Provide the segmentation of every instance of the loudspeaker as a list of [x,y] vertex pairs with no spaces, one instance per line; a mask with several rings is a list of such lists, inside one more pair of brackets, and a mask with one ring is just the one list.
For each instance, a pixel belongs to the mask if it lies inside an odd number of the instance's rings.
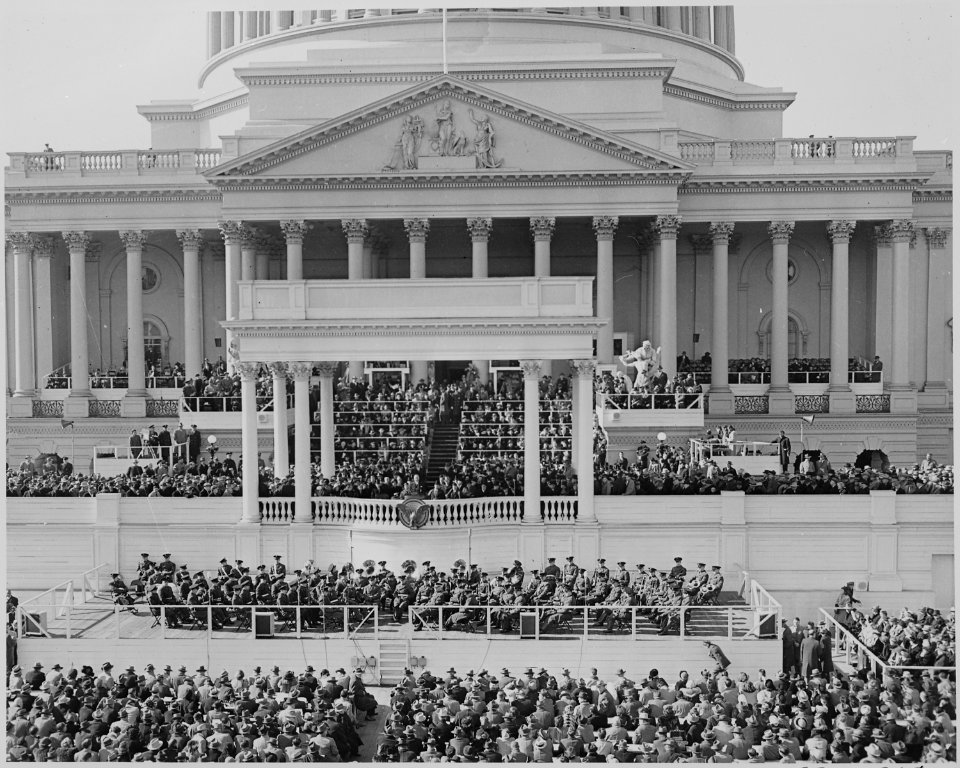
[[257,612],[255,615],[255,638],[273,637],[275,632],[275,615],[271,612]]
[[521,613],[520,618],[520,635],[521,639],[530,639],[536,637],[537,625],[537,613]]

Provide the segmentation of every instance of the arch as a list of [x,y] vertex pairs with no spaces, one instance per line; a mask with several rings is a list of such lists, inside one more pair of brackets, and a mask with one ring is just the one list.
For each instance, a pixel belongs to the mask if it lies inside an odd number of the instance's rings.
[[[806,356],[810,330],[806,319],[796,310],[788,309],[788,340],[792,332],[795,336],[795,354],[788,356],[801,358]],[[770,341],[770,333],[772,321],[772,310],[764,313],[760,320],[756,331],[758,355],[760,357],[769,357]]]
[[[182,263],[174,253],[161,246],[149,242],[144,244],[142,257],[144,261],[164,262],[168,259],[158,258],[150,259],[150,255],[162,254],[167,257],[173,268],[175,279],[179,281],[177,287],[178,292],[182,293],[184,289],[184,279]],[[104,270],[105,284],[108,288],[112,286],[116,271],[125,266],[126,250],[122,246],[112,251]],[[165,274],[161,274],[161,279],[165,278]],[[156,266],[163,266],[161,263]]]

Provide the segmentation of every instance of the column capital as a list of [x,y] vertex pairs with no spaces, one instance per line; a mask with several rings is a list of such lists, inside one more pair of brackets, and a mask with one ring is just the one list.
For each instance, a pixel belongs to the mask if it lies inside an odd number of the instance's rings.
[[103,245],[101,241],[92,239],[88,241],[85,250],[85,261],[89,263],[97,263],[101,257]]
[[856,227],[856,221],[850,220],[832,220],[828,222],[826,229],[829,236],[834,244],[841,243],[848,243]]
[[714,243],[714,238],[708,234],[694,234],[689,236],[689,240],[693,248],[696,253],[703,253],[711,250]]
[[242,225],[240,232],[240,244],[242,249],[253,249],[257,247],[258,239],[261,235],[260,231],[256,227],[244,225]]
[[28,232],[10,232],[6,234],[6,241],[15,252],[20,253],[25,251],[29,254],[35,246],[35,236]]
[[430,228],[430,224],[429,219],[423,218],[403,219],[403,224],[406,232],[411,243],[424,243]]
[[682,217],[678,215],[664,215],[662,216],[657,216],[654,224],[654,228],[659,234],[661,240],[668,239],[676,239],[682,222]]
[[119,232],[120,239],[124,246],[128,250],[142,250],[149,233],[144,230],[125,230]]
[[729,245],[735,226],[735,222],[711,222],[709,229],[709,233],[713,240],[713,245],[724,244]]
[[224,241],[226,245],[239,243],[244,229],[244,224],[240,221],[225,220],[217,223]]
[[311,227],[305,220],[281,220],[280,225],[281,229],[285,237],[287,244],[302,244],[304,236]]
[[612,241],[619,223],[619,217],[613,216],[595,216],[592,220],[592,225],[598,241]]
[[255,249],[258,254],[262,254],[273,255],[279,251],[279,242],[274,236],[261,232],[257,232],[255,240]]
[[787,244],[795,228],[795,222],[791,221],[773,221],[768,224],[768,235],[775,244]]
[[318,370],[320,378],[332,378],[336,373],[339,363],[327,361],[328,362],[318,362],[314,367]]
[[60,234],[67,245],[69,250],[86,250],[91,239],[89,233],[82,231],[65,231]]
[[872,239],[877,247],[889,247],[892,241],[888,226],[885,224],[880,225],[874,225],[872,233]]
[[39,235],[35,237],[34,248],[34,254],[37,259],[50,259],[53,255],[55,248],[53,237],[49,235]]
[[892,242],[905,242],[910,243],[915,236],[914,221],[908,220],[896,220],[889,222],[886,228]]
[[236,370],[242,380],[249,382],[255,381],[255,380],[260,368],[260,363],[252,361],[242,361],[236,363]]
[[472,242],[488,242],[492,229],[492,218],[488,217],[473,217],[467,219],[467,226]]
[[597,361],[593,359],[576,359],[570,361],[574,372],[577,378],[581,380],[592,380],[595,374],[597,365]]
[[274,378],[286,380],[288,371],[287,370],[287,365],[282,362],[271,362],[267,366]]
[[198,250],[202,247],[203,241],[200,231],[197,229],[188,229],[186,230],[176,230],[176,235],[182,249]]
[[555,231],[556,221],[555,217],[531,217],[529,221],[530,223],[530,229],[535,241],[550,241]]
[[295,382],[308,382],[313,368],[312,364],[308,362],[288,362],[287,367],[288,375],[293,378]]
[[532,380],[539,381],[542,364],[542,361],[538,359],[519,360],[523,374],[524,380]]
[[341,222],[342,229],[347,239],[348,244],[364,244],[364,243],[370,232],[366,219],[343,219]]
[[947,240],[951,232],[951,228],[945,228],[937,227],[935,228],[924,228],[924,232],[929,248],[944,248]]

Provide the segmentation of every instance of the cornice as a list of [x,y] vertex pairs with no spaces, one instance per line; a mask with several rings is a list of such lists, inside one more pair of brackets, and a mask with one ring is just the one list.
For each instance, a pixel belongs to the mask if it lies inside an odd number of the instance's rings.
[[718,107],[729,110],[742,110],[761,111],[766,110],[783,111],[793,103],[794,99],[786,95],[781,99],[767,99],[755,101],[742,101],[706,94],[693,89],[672,84],[665,84],[663,90],[664,95],[672,96],[686,100]]
[[[450,73],[459,79],[470,82],[544,80],[609,79],[625,79],[648,78],[664,79],[672,73],[673,67],[595,67],[533,69],[475,70],[465,71],[455,70]],[[436,70],[400,72],[353,72],[279,73],[270,75],[250,74],[239,74],[239,78],[246,86],[268,86],[272,87],[341,84],[383,84],[428,82],[436,77]]]
[[872,177],[800,176],[796,177],[782,176],[765,176],[757,177],[741,176],[729,177],[688,179],[678,190],[678,194],[689,195],[693,194],[793,192],[837,192],[874,190],[893,191],[913,191],[925,182],[926,176]]
[[209,106],[193,111],[145,112],[139,112],[148,122],[188,121],[203,120],[227,112],[241,108],[249,103],[249,94],[242,94],[237,96]]
[[386,190],[527,187],[634,186],[678,186],[689,173],[681,170],[664,171],[526,172],[475,171],[459,173],[414,172],[362,175],[295,177],[236,177],[211,180],[221,189],[233,192],[294,191],[354,190],[382,189]]
[[11,206],[20,205],[47,205],[141,203],[222,202],[222,194],[217,188],[186,190],[96,190],[67,192],[42,190],[8,190],[6,200]]
[[928,190],[921,189],[913,191],[913,201],[915,204],[934,203],[939,203],[943,202],[952,203],[953,199],[952,190]]

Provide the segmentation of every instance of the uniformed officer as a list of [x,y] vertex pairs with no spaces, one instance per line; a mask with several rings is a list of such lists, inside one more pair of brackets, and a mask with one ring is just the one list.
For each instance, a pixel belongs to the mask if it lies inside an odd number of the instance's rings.
[[675,564],[671,569],[669,574],[670,580],[678,580],[682,581],[686,577],[687,569],[682,564],[682,557],[675,557],[674,560]]
[[618,569],[613,579],[622,587],[626,587],[629,586],[631,579],[629,571],[626,568],[626,561],[617,561]]
[[598,565],[594,572],[593,577],[594,581],[597,582],[603,581],[604,582],[608,580],[610,573],[608,568],[606,567],[604,558],[598,558]]
[[571,555],[566,558],[567,563],[564,567],[563,574],[565,583],[572,584],[577,577],[580,571],[580,569],[574,561],[575,557]]
[[225,473],[235,476],[237,473],[237,465],[233,457],[233,453],[228,451],[222,465]]
[[171,553],[163,553],[163,559],[157,566],[157,570],[164,576],[172,576],[176,571],[176,564],[171,559]]
[[552,576],[558,580],[561,576],[561,569],[556,564],[556,558],[553,557],[548,558],[548,563],[544,568],[542,572],[543,577]]
[[275,564],[271,567],[270,572],[271,576],[281,579],[285,577],[286,573],[286,566],[281,561],[281,555],[274,554]]

